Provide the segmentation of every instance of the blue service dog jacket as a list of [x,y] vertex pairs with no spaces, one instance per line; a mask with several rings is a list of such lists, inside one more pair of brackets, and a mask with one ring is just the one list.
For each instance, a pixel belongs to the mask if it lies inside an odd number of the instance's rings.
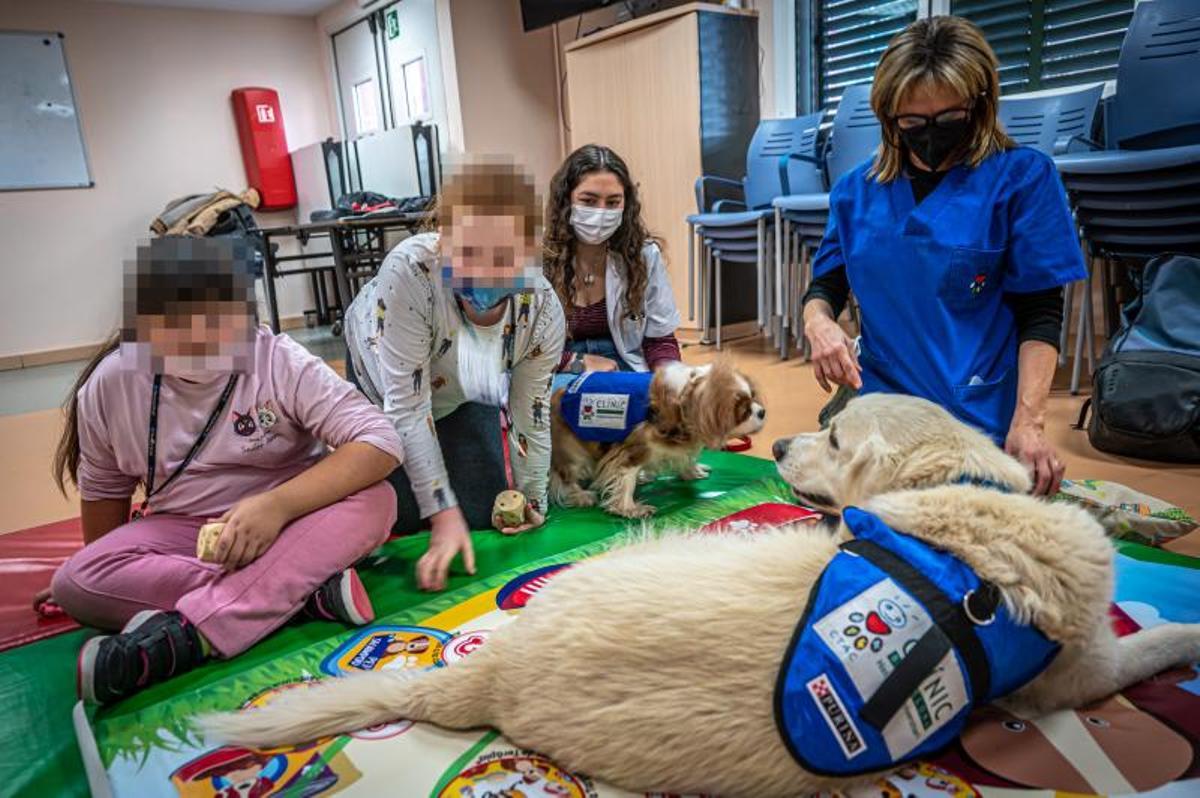
[[604,443],[615,443],[623,441],[637,425],[646,420],[650,412],[650,385],[654,375],[650,372],[590,372],[581,375],[566,388],[561,400],[560,411],[564,420],[578,439],[585,441]]
[[829,563],[814,587],[783,661],[775,691],[775,719],[784,742],[799,764],[812,773],[845,777],[889,768],[940,749],[960,735],[972,707],[1011,693],[1046,669],[1060,648],[1034,627],[1014,622],[993,586],[980,580],[964,562],[917,539],[891,529],[880,518],[856,508],[847,508],[842,517],[854,536]]

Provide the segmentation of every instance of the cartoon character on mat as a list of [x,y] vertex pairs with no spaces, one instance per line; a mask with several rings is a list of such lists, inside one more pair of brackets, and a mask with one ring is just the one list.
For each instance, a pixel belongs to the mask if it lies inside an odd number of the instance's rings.
[[442,666],[442,648],[452,637],[448,632],[427,627],[405,626],[375,626],[362,630],[340,646],[322,662],[321,669],[334,677],[360,671],[426,669]]
[[[337,749],[331,754],[329,750],[336,738],[327,737],[305,745],[259,750],[228,746],[209,751],[189,761],[171,773],[170,780],[181,798],[261,798],[285,794],[294,798],[307,798],[352,785],[362,776],[344,753]],[[282,692],[309,686],[317,680],[307,679],[271,687],[255,695],[243,704],[243,708],[263,706]]]
[[960,777],[943,768],[924,762],[918,762],[897,771],[879,783],[880,791],[880,798],[944,798],[948,796],[955,798],[979,798],[979,792]]
[[538,754],[515,754],[490,759],[463,770],[438,793],[438,798],[548,798],[584,798],[590,793],[578,778]]
[[[960,747],[966,761],[988,774],[999,778],[999,784],[1087,794],[1120,794],[1149,791],[1186,775],[1194,759],[1193,743],[1157,718],[1140,708],[1121,693],[1084,709],[1059,711],[1035,720],[1015,717],[993,706],[980,709],[960,739]],[[1194,696],[1190,712],[1195,713],[1200,696]],[[992,779],[971,779],[977,783],[991,784]]]

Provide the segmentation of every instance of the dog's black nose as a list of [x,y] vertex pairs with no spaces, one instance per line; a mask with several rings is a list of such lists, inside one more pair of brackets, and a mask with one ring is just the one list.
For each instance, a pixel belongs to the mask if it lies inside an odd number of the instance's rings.
[[776,461],[780,461],[786,457],[790,441],[787,439],[778,439],[773,445],[772,449],[773,455]]
[[764,407],[760,407],[756,413],[757,419],[761,420],[765,419],[766,412]]

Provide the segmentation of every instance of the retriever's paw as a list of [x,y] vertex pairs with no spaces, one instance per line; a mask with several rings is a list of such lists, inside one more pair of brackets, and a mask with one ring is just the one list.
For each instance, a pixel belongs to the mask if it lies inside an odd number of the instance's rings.
[[693,463],[679,472],[679,477],[686,481],[693,481],[707,478],[712,473],[709,467],[699,463]]

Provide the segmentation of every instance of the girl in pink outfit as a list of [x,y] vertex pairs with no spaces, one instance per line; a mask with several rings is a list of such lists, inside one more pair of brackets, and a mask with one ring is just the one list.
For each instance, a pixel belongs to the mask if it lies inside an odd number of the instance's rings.
[[[394,491],[383,479],[402,461],[402,446],[390,422],[356,389],[296,343],[256,325],[250,294],[252,279],[248,261],[233,243],[217,239],[161,238],[139,248],[136,269],[127,277],[126,318],[121,334],[85,368],[69,401],[65,431],[55,460],[55,475],[78,484],[85,546],[59,569],[50,585],[53,598],[80,622],[121,633],[89,639],[80,653],[78,675],[81,697],[105,704],[193,667],[208,656],[233,657],[304,609],[321,617],[361,624],[374,619],[371,606],[351,566],[387,539],[397,509]],[[198,528],[214,519],[224,522],[213,563],[197,559]],[[131,500],[139,484],[147,498],[130,521]]]

